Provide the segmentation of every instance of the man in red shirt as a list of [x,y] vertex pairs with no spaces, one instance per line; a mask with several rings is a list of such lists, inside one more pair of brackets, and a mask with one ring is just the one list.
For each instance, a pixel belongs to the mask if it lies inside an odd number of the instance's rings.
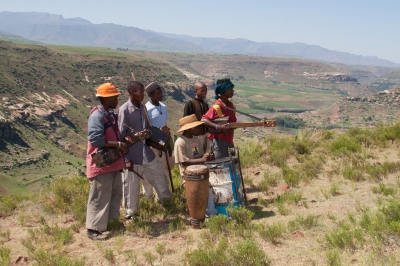
[[218,133],[209,133],[209,138],[211,141],[211,152],[214,153],[216,159],[230,156],[229,150],[234,148],[233,142],[234,134],[233,129],[230,129],[228,125],[219,125],[213,122],[214,119],[229,116],[229,122],[235,122],[237,121],[235,112],[224,108],[224,106],[229,107],[227,108],[235,109],[235,105],[228,99],[233,97],[234,93],[234,84],[227,78],[216,81],[215,93],[214,97],[216,100],[211,108],[202,117],[202,121],[206,127],[217,129]]

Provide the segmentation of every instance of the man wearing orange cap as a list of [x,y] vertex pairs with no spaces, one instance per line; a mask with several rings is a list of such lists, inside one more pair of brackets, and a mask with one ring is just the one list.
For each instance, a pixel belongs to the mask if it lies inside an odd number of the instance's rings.
[[128,149],[126,144],[120,141],[120,136],[117,123],[117,115],[112,111],[118,106],[118,96],[120,93],[112,83],[104,83],[97,88],[96,96],[99,100],[100,104],[92,109],[88,122],[88,143],[86,160],[87,166],[87,177],[89,178],[90,188],[87,209],[86,225],[88,237],[93,240],[103,240],[108,238],[108,235],[101,233],[107,230],[108,221],[119,218],[120,201],[122,196],[122,183],[121,170],[125,167],[123,156],[121,152],[119,154],[120,158],[113,162],[100,168],[94,162],[93,155],[103,148],[114,148],[125,153]]

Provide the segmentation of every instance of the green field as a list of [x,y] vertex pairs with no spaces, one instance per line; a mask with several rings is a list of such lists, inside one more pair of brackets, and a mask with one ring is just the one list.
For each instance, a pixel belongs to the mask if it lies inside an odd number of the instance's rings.
[[[271,84],[258,82],[236,82],[235,85],[236,97],[234,96],[233,101],[236,101],[239,109],[246,112],[256,113],[265,112],[261,108],[267,109],[268,108],[273,108],[277,111],[284,109],[298,109],[311,110],[329,106],[340,98],[339,94],[333,91],[324,90],[320,90],[304,86],[300,87],[299,85],[275,84]],[[252,108],[248,105],[250,100],[255,103],[260,107],[260,109]]]

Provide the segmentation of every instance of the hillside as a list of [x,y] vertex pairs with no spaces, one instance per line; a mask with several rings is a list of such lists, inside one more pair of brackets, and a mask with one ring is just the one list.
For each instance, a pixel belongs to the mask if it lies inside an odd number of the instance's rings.
[[399,151],[400,123],[366,130],[355,128],[341,135],[327,130],[299,131],[296,137],[271,134],[265,138],[252,139],[238,143],[240,149],[241,167],[245,184],[248,203],[248,209],[228,209],[232,219],[219,215],[207,219],[203,228],[199,230],[190,227],[185,195],[178,172],[174,171],[175,191],[173,201],[165,206],[142,197],[140,201],[140,219],[132,221],[121,220],[110,222],[106,233],[112,235],[111,239],[99,242],[88,240],[84,226],[87,197],[89,186],[85,177],[57,178],[46,188],[35,194],[0,196],[0,261],[1,265],[18,264],[57,265],[189,265],[203,266],[216,265],[360,265],[381,265],[394,266],[400,264],[399,233],[400,215],[400,190],[398,178],[400,170]]
[[[90,110],[97,102],[94,96],[95,88],[107,80],[112,80],[122,91],[131,78],[129,70],[134,68],[136,77],[144,83],[156,80],[162,84],[169,82],[166,86],[167,94],[177,100],[169,100],[168,104],[172,107],[181,105],[186,96],[177,88],[188,82],[187,78],[168,64],[151,60],[138,56],[131,56],[105,49],[79,49],[68,47],[53,47],[16,45],[9,42],[0,41],[0,56],[1,60],[0,69],[0,92],[2,96],[0,100],[0,193],[23,192],[27,190],[34,190],[46,184],[53,177],[61,175],[73,175],[85,172],[83,159],[86,149],[86,142],[87,120]],[[126,95],[120,98],[121,103],[127,99]]]
[[400,119],[400,113],[399,109],[400,103],[400,86],[394,89],[382,91],[376,94],[365,97],[342,97],[340,100],[329,107],[309,112],[304,112],[298,116],[305,121],[306,121],[307,125],[319,128],[323,127],[328,128],[340,128],[363,127],[372,127],[381,124],[388,124],[396,122]]
[[[356,79],[345,72],[341,72],[328,64],[306,60],[269,58],[238,55],[207,55],[118,50],[102,48],[89,48],[61,46],[18,45],[0,40],[0,92],[2,96],[0,100],[0,167],[1,193],[23,192],[44,186],[54,177],[67,174],[81,174],[85,172],[83,160],[86,148],[86,124],[90,109],[97,104],[94,94],[96,86],[106,81],[114,82],[123,92],[124,87],[131,78],[129,70],[134,69],[136,78],[146,84],[154,80],[165,86],[167,97],[166,102],[170,115],[169,125],[174,132],[178,129],[184,103],[189,96],[193,96],[191,89],[192,82],[199,80],[205,81],[211,88],[215,79],[226,76],[230,77],[235,83],[235,95],[233,100],[240,110],[250,113],[256,113],[259,117],[278,118],[285,114],[293,114],[291,119],[298,119],[297,113],[307,111],[323,110],[335,103],[344,95],[357,98],[366,95],[372,95],[377,91],[360,84]],[[243,130],[238,130],[236,135],[237,139],[255,136],[262,137],[269,133],[268,129],[255,128]],[[120,97],[120,104],[127,100],[127,93]],[[211,89],[207,101],[213,102],[213,93]],[[315,126],[314,117],[312,121],[305,119],[310,126]],[[239,115],[240,120],[247,119]]]

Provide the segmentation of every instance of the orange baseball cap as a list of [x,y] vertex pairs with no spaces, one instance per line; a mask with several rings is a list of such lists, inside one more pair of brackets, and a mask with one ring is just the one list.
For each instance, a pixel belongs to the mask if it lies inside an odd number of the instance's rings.
[[96,97],[111,97],[116,96],[120,94],[121,94],[115,86],[114,84],[110,83],[105,83],[101,85],[97,88],[96,95]]

